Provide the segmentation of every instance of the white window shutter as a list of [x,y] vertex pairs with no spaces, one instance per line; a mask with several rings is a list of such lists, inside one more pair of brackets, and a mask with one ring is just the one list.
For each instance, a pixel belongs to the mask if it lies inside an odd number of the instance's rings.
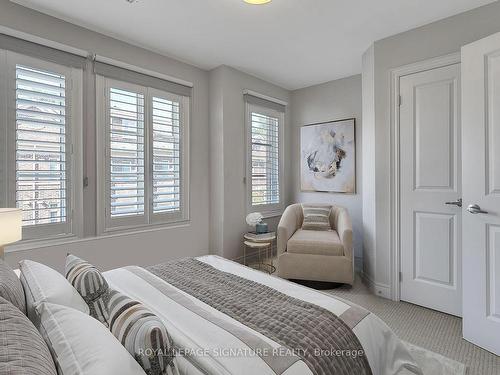
[[35,226],[45,224],[65,223],[71,220],[68,196],[69,181],[67,140],[66,136],[68,119],[66,113],[66,77],[60,74],[31,67],[17,64],[16,71],[16,205],[23,210],[23,225],[28,226]]
[[109,119],[109,130],[108,159],[110,175],[109,191],[110,205],[109,214],[111,218],[127,217],[140,215],[144,215],[145,181],[144,165],[145,159],[145,149],[144,126],[145,122],[144,103],[145,98],[143,94],[115,88],[110,88],[108,93]]
[[279,166],[279,118],[260,113],[252,110],[250,114],[251,140],[251,206],[260,206],[275,205],[280,203],[280,183],[279,179],[280,175]]
[[98,91],[106,94],[98,96],[98,102],[107,105],[98,105],[99,149],[105,163],[98,171],[100,184],[99,199],[101,218],[98,223],[98,229],[100,233],[130,230],[140,230],[146,227],[172,224],[187,221],[189,217],[187,186],[188,163],[184,162],[188,146],[189,97],[181,96],[149,87],[99,76],[97,82]]
[[180,120],[180,102],[152,96],[152,163],[152,183],[153,185],[152,210],[154,214],[179,212],[181,208],[181,168],[180,147],[181,143]]

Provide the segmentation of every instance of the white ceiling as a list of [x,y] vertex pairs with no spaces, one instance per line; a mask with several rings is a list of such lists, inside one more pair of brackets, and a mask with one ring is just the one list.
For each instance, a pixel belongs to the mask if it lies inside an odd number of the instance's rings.
[[130,43],[170,56],[208,70],[223,64],[228,65],[289,89],[295,89],[352,75],[361,72],[361,55],[372,42],[494,1],[490,0],[274,0],[269,4],[262,6],[249,5],[240,0],[140,0],[131,4],[124,0],[12,0],[15,2]]

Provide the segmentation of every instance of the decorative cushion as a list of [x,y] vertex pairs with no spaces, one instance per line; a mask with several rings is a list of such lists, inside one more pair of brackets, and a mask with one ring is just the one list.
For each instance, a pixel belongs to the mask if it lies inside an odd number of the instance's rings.
[[302,204],[303,214],[303,220],[302,229],[306,230],[327,231],[332,230],[329,219],[331,210],[331,206],[327,206],[311,205]]
[[10,302],[20,310],[24,314],[26,314],[26,305],[24,291],[21,282],[10,266],[2,260],[0,258],[0,296]]
[[121,343],[138,362],[148,375],[178,375],[178,368],[175,360],[172,341],[162,320],[139,302],[131,299],[127,296],[115,290],[111,290],[109,303],[110,319],[110,330]]
[[89,313],[89,309],[86,303],[72,285],[58,272],[43,264],[28,260],[24,260],[19,263],[21,274],[20,280],[23,285],[26,297],[26,303],[27,315],[38,328],[39,319],[34,308],[36,304],[43,302],[48,302],[62,305],[74,308],[87,314]]
[[319,231],[298,229],[289,240],[287,244],[287,252],[291,253],[304,254],[327,255],[340,256],[344,256],[344,248],[337,232],[335,231]]
[[116,339],[107,328],[95,319],[77,310],[64,306],[47,303],[41,303],[36,308],[41,320],[40,330],[53,354],[57,367],[59,375],[101,375],[108,374],[133,375],[144,374],[141,368],[120,343]]
[[65,271],[67,280],[72,284],[87,304],[90,311],[90,315],[98,320],[108,327],[108,320],[109,316],[108,309],[108,295],[109,287],[107,282],[98,269],[91,264],[69,253],[66,258],[66,264]]
[[18,308],[8,301],[0,297],[0,374],[47,375],[57,375],[56,369],[49,350],[40,334],[36,329],[33,324]]

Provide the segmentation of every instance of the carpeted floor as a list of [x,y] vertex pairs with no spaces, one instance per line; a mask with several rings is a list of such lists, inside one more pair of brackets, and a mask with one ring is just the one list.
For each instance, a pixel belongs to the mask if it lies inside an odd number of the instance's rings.
[[[462,339],[461,319],[456,317],[404,302],[395,302],[372,295],[358,276],[356,282],[352,288],[348,286],[342,286],[324,291],[348,300],[364,307],[377,315],[389,325],[401,339],[413,344],[432,351],[465,364],[468,368],[467,375],[500,375],[500,358]],[[325,289],[325,285],[307,285],[321,289]]]

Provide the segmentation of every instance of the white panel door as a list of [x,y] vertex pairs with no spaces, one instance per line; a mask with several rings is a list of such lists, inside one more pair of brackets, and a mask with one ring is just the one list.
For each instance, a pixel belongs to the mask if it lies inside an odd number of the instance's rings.
[[401,104],[400,109],[400,223],[401,292],[400,299],[458,316],[462,314],[461,292],[461,209],[459,201],[461,197],[460,118],[460,63],[400,77]]
[[500,356],[500,33],[466,46],[462,48],[463,100],[463,191],[464,195],[463,232],[463,272],[464,288],[463,293],[464,305],[463,312],[464,338]]

